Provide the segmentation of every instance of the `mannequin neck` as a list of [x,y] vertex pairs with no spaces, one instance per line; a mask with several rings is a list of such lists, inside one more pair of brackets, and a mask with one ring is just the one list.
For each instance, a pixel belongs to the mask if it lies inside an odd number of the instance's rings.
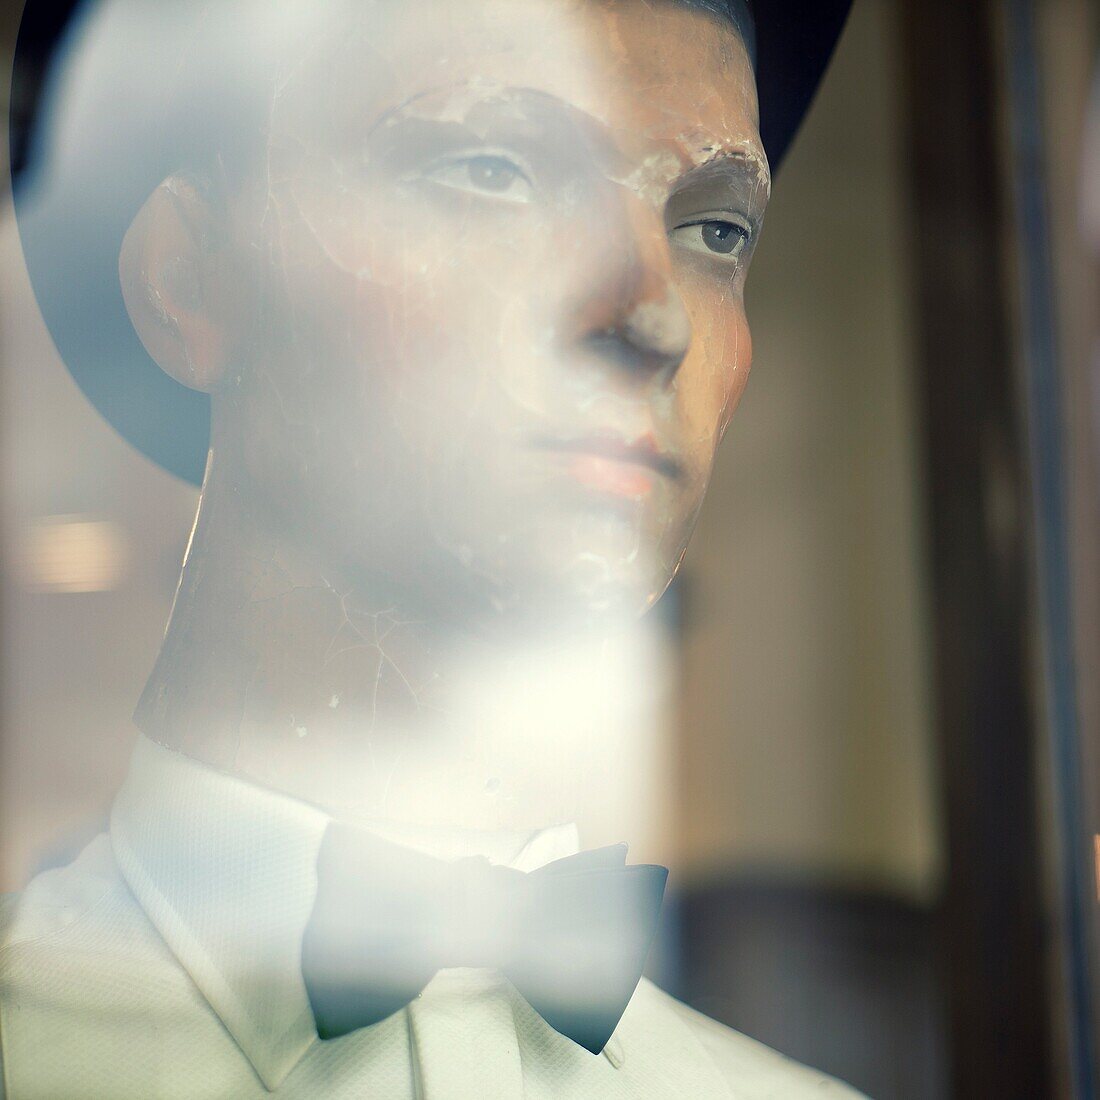
[[[577,777],[601,748],[568,733],[593,705],[591,682],[605,684],[609,694],[595,706],[631,705],[619,678],[597,674],[600,661],[616,661],[616,642],[531,629],[499,641],[468,634],[415,613],[382,584],[353,583],[313,564],[297,545],[260,524],[238,486],[210,472],[163,646],[135,714],[137,724],[151,739],[229,773],[318,805],[339,816],[364,816],[414,824],[486,829],[532,828],[579,817]],[[543,723],[527,721],[536,706]],[[524,741],[529,728],[538,743]],[[577,676],[590,685],[578,691]]]

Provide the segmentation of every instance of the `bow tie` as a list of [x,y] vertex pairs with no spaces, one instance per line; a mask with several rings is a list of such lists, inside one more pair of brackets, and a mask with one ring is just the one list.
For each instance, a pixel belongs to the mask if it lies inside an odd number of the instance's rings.
[[498,969],[551,1027],[595,1054],[608,1042],[638,984],[653,939],[668,872],[663,866],[625,866],[626,844],[587,852],[556,861],[528,874],[475,858],[448,863],[388,842],[342,822],[329,824],[318,857],[318,895],[303,939],[302,971],[320,1037],[329,1040],[383,1020],[415,999],[439,970],[458,966]]

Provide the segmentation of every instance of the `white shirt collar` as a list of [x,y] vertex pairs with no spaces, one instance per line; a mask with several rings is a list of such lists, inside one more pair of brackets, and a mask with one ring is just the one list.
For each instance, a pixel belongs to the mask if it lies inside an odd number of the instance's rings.
[[[270,1090],[277,1088],[318,1037],[300,969],[301,941],[316,895],[316,857],[330,817],[312,806],[220,772],[139,736],[129,774],[112,808],[110,835],[119,867],[146,914]],[[579,851],[577,827],[568,824],[526,834],[457,832],[375,823],[372,830],[393,841],[449,860],[477,854],[526,872]]]

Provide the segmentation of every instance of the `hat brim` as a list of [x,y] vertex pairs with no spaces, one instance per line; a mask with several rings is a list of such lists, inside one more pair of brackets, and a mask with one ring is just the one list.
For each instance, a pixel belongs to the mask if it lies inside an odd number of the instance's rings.
[[[51,102],[64,91],[57,76],[74,28],[94,11],[97,0],[30,0],[25,9],[15,54],[15,84],[22,94],[13,98],[10,134],[16,213],[29,275],[41,311],[63,361],[88,399],[124,438],[165,469],[196,486],[202,482],[209,444],[210,398],[175,382],[152,362],[130,323],[119,286],[118,257],[122,238],[137,211],[165,174],[150,157],[141,171],[120,178],[110,171],[141,141],[157,144],[156,121],[150,117],[147,136],[131,128],[125,135],[98,126],[93,157],[57,155],[57,133],[48,133]],[[847,18],[852,0],[753,0],[761,138],[774,173],[784,158],[814,96]],[[67,137],[70,145],[93,140],[79,123]],[[114,88],[119,107],[127,107],[135,88]],[[98,103],[97,116],[110,116],[110,104]]]

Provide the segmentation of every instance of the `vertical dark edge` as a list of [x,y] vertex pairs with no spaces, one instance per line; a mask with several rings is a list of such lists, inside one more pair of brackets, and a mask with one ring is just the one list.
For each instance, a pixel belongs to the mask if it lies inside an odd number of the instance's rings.
[[1059,906],[1065,944],[1063,961],[1071,1071],[1075,1098],[1090,1100],[1096,1095],[1092,994],[1089,982],[1089,941],[1086,924],[1093,903],[1083,870],[1089,865],[1088,838],[1082,811],[1082,759],[1077,708],[1066,484],[1066,432],[1061,405],[1065,391],[1060,370],[1051,239],[1034,0],[1008,0],[1007,41],[1016,225],[1020,251],[1019,269],[1032,467],[1044,666],[1048,688],[1046,698],[1057,822]]
[[952,1096],[1032,1100],[1056,1095],[1050,1045],[1050,999],[1034,762],[1037,740],[1028,632],[1030,506],[1022,405],[1014,369],[1012,324],[1006,291],[1011,279],[998,131],[1002,101],[995,58],[994,0],[905,0],[901,23],[913,216],[917,396],[922,414],[931,597],[932,662],[947,865],[938,929],[949,1032]]

